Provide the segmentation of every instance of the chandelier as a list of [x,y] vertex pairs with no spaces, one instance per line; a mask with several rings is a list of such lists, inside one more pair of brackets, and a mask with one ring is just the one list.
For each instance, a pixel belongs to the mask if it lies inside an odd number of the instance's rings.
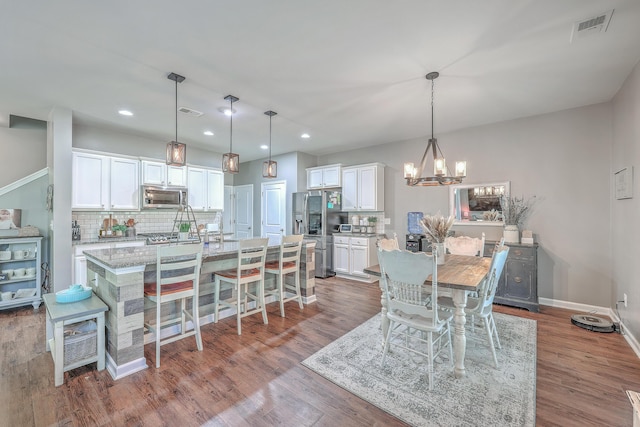
[[[434,135],[434,80],[439,76],[439,72],[431,72],[426,75],[426,79],[431,81],[431,135],[419,166],[417,169],[412,162],[404,163],[404,177],[408,186],[434,186],[443,185],[460,184],[466,175],[466,161],[460,161],[456,162],[455,171],[455,175],[451,175],[446,165],[445,159]],[[433,176],[422,176],[427,164],[428,156],[431,151],[433,159]]]
[[272,140],[271,142],[272,134],[272,117],[278,113],[270,110],[263,113],[269,116],[269,157],[268,161],[263,162],[263,169],[262,176],[265,178],[277,178],[277,162],[272,160],[271,155]]
[[185,77],[172,72],[168,75],[168,79],[175,81],[175,140],[168,143],[166,150],[166,165],[185,166],[186,162],[186,144],[178,142],[178,104],[177,99],[178,93],[178,83],[184,82]]
[[232,146],[233,117],[233,103],[239,101],[239,98],[232,95],[227,95],[224,99],[230,102],[230,144],[229,152],[224,154],[222,158],[222,168],[223,172],[228,173],[235,174],[239,172],[239,154],[233,153]]

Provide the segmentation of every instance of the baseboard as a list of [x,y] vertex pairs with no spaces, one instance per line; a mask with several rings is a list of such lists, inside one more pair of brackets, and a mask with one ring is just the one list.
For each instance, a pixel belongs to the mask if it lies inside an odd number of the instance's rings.
[[640,358],[640,343],[636,337],[631,334],[622,321],[618,317],[613,309],[609,307],[603,307],[577,303],[566,301],[543,298],[539,298],[539,304],[542,305],[573,310],[578,311],[595,314],[601,314],[609,316],[613,321],[620,324],[623,337],[624,337],[638,358]]
[[106,355],[106,364],[107,370],[110,374],[113,379],[116,380],[142,370],[147,369],[146,359],[143,357],[127,363],[120,365],[116,365],[115,362],[107,352]]

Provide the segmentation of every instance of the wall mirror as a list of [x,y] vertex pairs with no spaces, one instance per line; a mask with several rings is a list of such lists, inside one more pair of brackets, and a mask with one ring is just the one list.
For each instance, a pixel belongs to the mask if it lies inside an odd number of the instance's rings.
[[452,185],[449,189],[449,212],[455,219],[455,224],[483,225],[492,226],[502,226],[503,224],[500,203],[500,195],[509,195],[510,189],[510,181],[505,182],[489,183],[484,183],[468,185]]

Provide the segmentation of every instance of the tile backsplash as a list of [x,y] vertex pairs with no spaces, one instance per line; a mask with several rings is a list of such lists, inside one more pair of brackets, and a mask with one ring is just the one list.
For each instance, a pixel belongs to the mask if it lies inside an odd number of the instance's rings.
[[[119,224],[124,224],[129,218],[133,218],[137,223],[135,228],[137,233],[171,232],[173,228],[176,217],[176,210],[151,210],[149,211],[123,211],[111,212],[112,218],[117,220]],[[72,211],[72,220],[77,221],[80,228],[82,240],[86,239],[97,238],[104,219],[109,219],[109,212],[94,212]],[[217,223],[221,222],[222,212],[194,212],[197,224]]]

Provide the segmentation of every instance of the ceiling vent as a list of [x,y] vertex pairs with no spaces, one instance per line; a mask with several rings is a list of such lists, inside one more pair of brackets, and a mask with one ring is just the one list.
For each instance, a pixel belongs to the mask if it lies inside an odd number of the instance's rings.
[[195,117],[199,117],[203,115],[203,113],[193,109],[186,107],[179,107],[178,110],[179,112]]
[[593,35],[601,34],[607,31],[614,9],[590,18],[580,21],[574,23],[572,30],[570,42],[572,43],[576,40]]

